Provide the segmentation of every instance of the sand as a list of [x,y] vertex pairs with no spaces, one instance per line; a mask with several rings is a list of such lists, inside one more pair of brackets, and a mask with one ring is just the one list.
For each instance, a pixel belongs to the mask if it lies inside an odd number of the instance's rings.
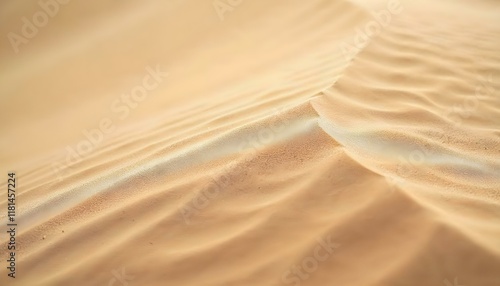
[[[0,46],[1,170],[5,177],[1,184],[0,211],[0,285],[147,285],[254,285],[382,285],[500,286],[500,7],[496,1],[414,1],[264,0],[80,1],[6,1],[0,5]],[[7,182],[9,171],[16,174],[16,278],[9,277],[9,250]]]

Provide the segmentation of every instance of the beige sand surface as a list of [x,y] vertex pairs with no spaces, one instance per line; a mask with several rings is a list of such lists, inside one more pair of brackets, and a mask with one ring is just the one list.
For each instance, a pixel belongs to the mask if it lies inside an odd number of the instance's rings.
[[[41,1],[3,1],[0,5],[0,136],[2,180],[0,202],[0,285],[90,285],[139,286],[159,285],[230,286],[303,285],[500,286],[500,3],[496,1],[322,0],[267,0],[71,1]],[[8,278],[7,172],[16,171],[17,195],[16,279]],[[42,3],[50,3],[51,13],[44,24]],[[23,19],[40,24],[30,31]]]

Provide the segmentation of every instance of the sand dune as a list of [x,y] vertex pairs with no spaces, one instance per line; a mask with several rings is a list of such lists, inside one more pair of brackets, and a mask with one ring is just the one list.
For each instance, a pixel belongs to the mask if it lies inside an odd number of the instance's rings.
[[[339,1],[335,0],[225,1],[101,1],[93,3],[53,1],[0,3],[1,33],[6,35],[0,45],[0,76],[2,172],[16,172],[16,279],[8,277],[9,234],[0,237],[0,285],[402,285],[487,286],[500,285],[500,77],[499,4],[495,1]],[[0,196],[0,223],[7,228],[8,196]],[[35,14],[52,9],[45,24],[39,26]],[[27,37],[25,25],[35,25]]]

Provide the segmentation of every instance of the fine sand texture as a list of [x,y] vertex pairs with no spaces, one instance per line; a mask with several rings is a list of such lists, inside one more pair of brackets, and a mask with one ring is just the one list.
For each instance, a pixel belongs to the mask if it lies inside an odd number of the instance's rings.
[[[0,285],[38,286],[167,286],[330,286],[500,286],[500,2],[489,0],[347,0],[257,0],[81,1],[43,0],[39,1],[3,1],[0,5],[0,176]],[[16,172],[15,249],[9,251],[8,176]],[[9,277],[9,256],[15,251],[15,278]]]

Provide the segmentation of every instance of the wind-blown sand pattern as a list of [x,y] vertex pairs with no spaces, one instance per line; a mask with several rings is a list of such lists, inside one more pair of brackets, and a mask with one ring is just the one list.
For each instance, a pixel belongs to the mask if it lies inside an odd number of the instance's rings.
[[[382,285],[500,286],[500,33],[500,7],[496,1],[340,1],[336,0],[224,1],[73,1],[59,5],[56,14],[32,37],[14,47],[7,36],[0,45],[1,167],[2,173],[17,172],[17,267],[15,280],[7,276],[8,236],[2,231],[0,285],[207,285]],[[29,19],[41,9],[38,2],[7,1],[0,5],[0,34],[22,33],[22,17]],[[0,196],[0,225],[7,225],[7,195]],[[142,89],[146,94],[123,97]],[[2,184],[2,195],[7,193],[7,182]]]

